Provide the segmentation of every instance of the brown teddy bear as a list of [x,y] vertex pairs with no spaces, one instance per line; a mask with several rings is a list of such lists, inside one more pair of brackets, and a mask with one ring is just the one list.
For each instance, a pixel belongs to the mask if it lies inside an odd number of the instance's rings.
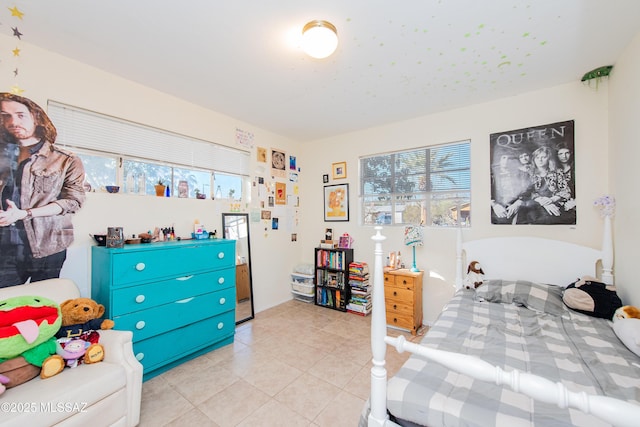
[[[87,363],[94,363],[102,361],[104,357],[104,347],[98,343],[99,337],[97,330],[113,329],[114,323],[111,319],[102,319],[106,307],[89,298],[76,298],[62,302],[60,306],[62,317],[62,325],[56,335],[58,346],[57,353],[67,361],[67,366],[76,367],[76,358]],[[86,348],[81,348],[78,340],[86,342]],[[66,348],[70,342],[73,347]]]

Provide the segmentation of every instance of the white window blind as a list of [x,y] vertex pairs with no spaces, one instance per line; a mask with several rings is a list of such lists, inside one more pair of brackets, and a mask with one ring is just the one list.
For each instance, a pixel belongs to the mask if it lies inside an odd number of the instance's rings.
[[249,152],[236,149],[144,125],[78,108],[53,101],[48,101],[48,115],[56,127],[58,134],[56,145],[93,150],[101,152],[152,160],[237,174],[249,175]]

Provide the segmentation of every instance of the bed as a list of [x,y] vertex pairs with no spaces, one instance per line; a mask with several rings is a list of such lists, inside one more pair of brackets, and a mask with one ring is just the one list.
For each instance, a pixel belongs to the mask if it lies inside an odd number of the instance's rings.
[[[584,275],[598,275],[604,283],[613,283],[610,231],[605,228],[602,250],[546,239],[517,237],[484,239],[463,243],[460,230],[458,236],[456,293],[419,344],[407,342],[403,337],[386,337],[386,328],[382,258],[384,237],[379,226],[373,239],[376,244],[373,274],[373,307],[371,323],[372,352],[371,393],[360,420],[360,426],[540,426],[634,426],[640,424],[640,358],[626,347],[616,335],[609,320],[592,317],[568,309],[562,302],[562,289]],[[466,260],[479,260],[485,273],[485,283],[476,290],[462,287]],[[385,366],[387,344],[390,351],[410,351],[412,355],[398,372],[388,381]]]

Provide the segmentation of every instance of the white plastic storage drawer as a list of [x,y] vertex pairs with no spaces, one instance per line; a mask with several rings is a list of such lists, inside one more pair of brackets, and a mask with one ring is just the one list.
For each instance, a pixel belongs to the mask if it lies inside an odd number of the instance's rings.
[[313,280],[314,276],[300,273],[291,273],[292,282],[291,280],[292,291],[295,293],[305,295],[314,295],[314,287]]

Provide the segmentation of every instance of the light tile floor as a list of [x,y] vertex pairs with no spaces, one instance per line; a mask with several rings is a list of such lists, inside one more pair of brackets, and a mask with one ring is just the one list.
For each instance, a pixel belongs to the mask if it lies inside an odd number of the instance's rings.
[[[322,427],[357,426],[363,406],[369,395],[371,361],[370,332],[370,316],[364,317],[332,310],[293,300],[257,314],[255,319],[238,326],[233,344],[196,358],[145,382],[142,387],[141,426],[250,426],[318,426]],[[393,375],[409,356],[387,348],[387,368],[389,376]],[[409,333],[388,329],[390,335],[403,334],[408,340],[419,341],[421,337],[412,337]]]

